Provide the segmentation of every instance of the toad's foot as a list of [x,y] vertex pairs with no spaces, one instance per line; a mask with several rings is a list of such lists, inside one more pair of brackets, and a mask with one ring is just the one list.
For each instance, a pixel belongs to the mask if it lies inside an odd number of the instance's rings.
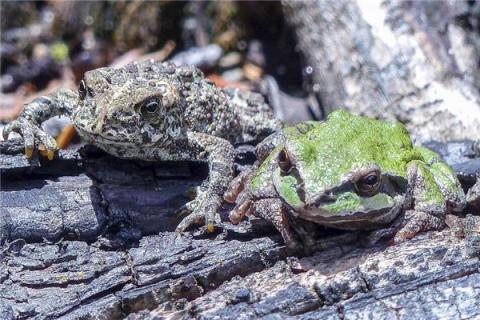
[[23,117],[20,118],[6,125],[3,130],[3,137],[6,141],[10,133],[15,132],[19,134],[23,137],[24,141],[25,149],[25,153],[28,158],[31,158],[34,150],[36,141],[41,143],[46,147],[48,159],[51,160],[53,159],[55,150],[57,149],[57,145],[55,139],[42,130],[42,128],[33,121]]
[[201,192],[203,193],[199,193],[195,199],[189,202],[181,209],[181,213],[189,213],[188,216],[183,219],[177,227],[176,231],[180,233],[184,232],[187,229],[195,225],[201,225],[205,224],[209,233],[214,231],[216,222],[215,219],[217,216],[217,211],[221,204],[222,200],[221,196],[215,195],[210,195],[206,192]]
[[18,118],[5,126],[3,130],[3,138],[6,140],[11,132],[15,132],[21,135],[24,140],[26,157],[31,158],[36,144],[42,143],[46,147],[48,159],[53,160],[54,153],[57,148],[57,144],[54,138],[46,133],[40,126],[46,120],[54,116],[61,115],[70,115],[72,106],[76,105],[78,97],[75,93],[69,90],[58,90],[50,96],[44,96],[36,98],[31,102],[25,105],[24,110]]
[[229,184],[233,177],[234,150],[232,145],[227,141],[221,138],[197,132],[187,132],[188,144],[194,154],[198,155],[199,160],[203,159],[207,160],[209,167],[209,178],[202,184],[201,191],[195,200],[185,206],[193,212],[183,220],[177,227],[177,232],[182,232],[191,226],[200,223],[204,223],[207,227],[207,231],[211,232],[214,231],[215,220],[223,200],[223,196]]

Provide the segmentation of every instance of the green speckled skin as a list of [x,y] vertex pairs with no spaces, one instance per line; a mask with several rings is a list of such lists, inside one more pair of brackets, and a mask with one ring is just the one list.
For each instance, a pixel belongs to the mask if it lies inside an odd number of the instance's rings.
[[[413,147],[409,136],[404,126],[398,123],[383,122],[372,119],[354,116],[343,111],[332,113],[326,122],[312,123],[311,129],[304,134],[300,134],[295,127],[287,128],[284,132],[287,137],[286,146],[296,159],[304,178],[305,186],[308,194],[314,194],[321,190],[332,188],[340,184],[347,174],[363,168],[367,168],[373,164],[380,166],[382,173],[394,176],[406,177],[407,165],[409,161],[422,158],[421,154]],[[265,163],[258,169],[261,173],[268,164]],[[284,146],[279,146],[273,152],[281,150]]]
[[[249,174],[242,175],[243,182],[233,181],[229,193],[229,199],[240,199],[231,215],[232,221],[237,222],[243,215],[252,213],[272,221],[288,240],[299,238],[290,234],[286,236],[284,229],[296,229],[288,225],[289,217],[304,219],[323,225],[346,230],[375,230],[388,227],[395,221],[399,226],[395,240],[400,241],[407,239],[422,231],[443,228],[445,213],[463,210],[465,203],[465,195],[453,170],[434,152],[425,148],[414,146],[405,127],[397,122],[386,122],[350,114],[342,110],[331,113],[325,122],[307,122],[286,129],[272,137],[267,138],[257,149],[259,160]],[[261,199],[280,199],[283,205],[283,213],[267,212],[252,212],[255,202]],[[365,178],[372,175],[374,184],[367,186]],[[296,242],[290,247],[298,246]]]

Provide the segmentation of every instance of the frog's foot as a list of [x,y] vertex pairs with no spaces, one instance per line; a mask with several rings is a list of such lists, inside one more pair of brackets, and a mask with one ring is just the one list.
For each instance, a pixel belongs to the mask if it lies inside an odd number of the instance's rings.
[[478,177],[477,180],[476,184],[470,188],[467,194],[466,199],[467,202],[470,207],[480,209],[480,177]]
[[254,171],[254,167],[252,166],[242,171],[239,175],[233,179],[229,185],[227,190],[224,195],[224,200],[229,203],[233,203],[237,202],[238,203],[237,199],[242,192],[244,192],[245,186],[248,185],[248,181],[251,177],[251,175]]
[[252,212],[257,216],[271,222],[274,226],[281,234],[285,243],[288,255],[294,255],[299,253],[303,253],[305,247],[299,240],[295,231],[291,226],[289,217],[288,216],[288,209],[285,207],[280,199],[272,198],[257,200],[252,205]]
[[318,233],[316,229],[318,225],[312,222],[294,218],[292,215],[288,215],[288,223],[298,239],[299,239],[303,247],[306,254],[310,254],[314,250],[317,245],[319,241],[314,237]]
[[386,238],[391,239],[396,233],[398,229],[399,228],[393,227],[389,227],[391,228],[387,228],[371,231],[366,237],[361,239],[362,245],[366,247],[369,247],[374,245],[382,239]]
[[238,203],[232,210],[229,214],[229,220],[230,220],[232,224],[239,224],[244,217],[250,215],[251,211],[251,204],[252,204],[251,200],[248,200],[244,201]]
[[23,137],[24,141],[25,149],[25,153],[28,158],[31,158],[35,147],[35,141],[37,140],[45,146],[47,150],[47,155],[49,160],[53,159],[55,150],[57,149],[57,145],[55,139],[51,136],[44,132],[40,126],[31,121],[23,117],[21,117],[16,120],[6,125],[3,130],[3,137],[6,141],[11,132],[15,132],[19,134]]
[[229,213],[229,219],[231,223],[236,224],[240,223],[245,216],[249,216],[252,212],[252,206],[253,202],[250,194],[248,190],[244,190],[237,195],[235,195],[236,205]]
[[208,194],[208,192],[204,192],[199,194],[195,199],[189,202],[183,207],[182,206],[181,213],[190,212],[190,214],[183,219],[179,224],[176,229],[177,232],[182,233],[189,228],[198,225],[206,225],[208,232],[213,232],[215,229],[215,219],[217,215],[218,210],[221,205],[222,200],[220,196],[215,194]]
[[405,213],[403,226],[400,229],[396,234],[394,238],[394,243],[400,243],[412,238],[419,233],[427,231],[436,230],[441,230],[446,226],[445,219],[420,211],[412,210],[407,210]]

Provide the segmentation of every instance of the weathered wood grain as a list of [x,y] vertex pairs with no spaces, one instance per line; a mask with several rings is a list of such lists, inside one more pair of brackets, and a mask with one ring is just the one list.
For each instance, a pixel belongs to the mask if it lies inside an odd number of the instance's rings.
[[[398,246],[383,243],[371,248],[341,242],[342,233],[324,241],[326,250],[304,259],[287,258],[281,238],[272,228],[257,219],[234,226],[224,222],[224,229],[208,236],[198,231],[182,235],[172,232],[179,218],[173,212],[186,201],[188,188],[199,184],[206,174],[204,166],[184,163],[176,164],[156,164],[115,159],[98,151],[80,146],[61,152],[57,160],[50,162],[37,158],[29,162],[22,156],[23,149],[19,141],[0,142],[2,173],[0,232],[2,244],[0,251],[0,319],[148,319],[169,318],[240,319],[297,317],[307,319],[368,317],[373,314],[386,317],[397,314],[413,320],[419,313],[426,318],[444,316],[474,318],[480,316],[479,309],[471,302],[480,299],[480,233],[478,217],[471,215],[465,220],[465,235],[455,229],[425,234]],[[440,151],[456,150],[457,155],[451,159],[463,163],[476,160],[463,156],[471,150],[461,145],[438,146]],[[475,168],[475,162],[462,175],[462,180],[468,184]],[[249,148],[243,148],[238,158],[247,163]]]

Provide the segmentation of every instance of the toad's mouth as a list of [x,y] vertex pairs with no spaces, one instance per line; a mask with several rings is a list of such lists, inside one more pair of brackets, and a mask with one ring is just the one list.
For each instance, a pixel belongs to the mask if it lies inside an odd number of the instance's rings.
[[110,135],[106,136],[104,134],[93,132],[82,127],[75,126],[80,136],[87,142],[97,144],[108,145],[125,146],[136,145],[135,141],[132,140],[132,135],[127,136],[123,134],[117,134],[114,136]]

